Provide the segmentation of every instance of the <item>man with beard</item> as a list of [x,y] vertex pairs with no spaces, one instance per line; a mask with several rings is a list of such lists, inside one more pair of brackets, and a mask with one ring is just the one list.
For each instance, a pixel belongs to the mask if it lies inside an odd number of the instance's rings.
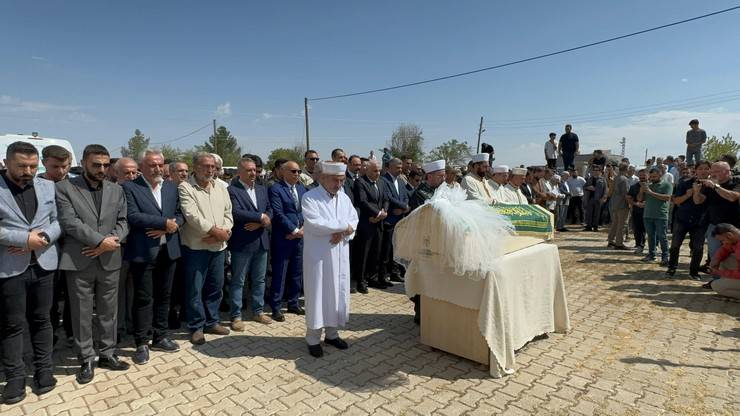
[[314,183],[314,171],[316,166],[320,159],[318,152],[314,150],[307,150],[304,154],[304,167],[303,171],[300,176],[300,180],[303,185],[307,187]]
[[35,373],[33,380],[39,394],[47,393],[55,387],[56,383],[52,370],[53,330],[49,315],[52,306],[54,270],[59,266],[56,241],[61,234],[54,197],[54,183],[36,176],[39,160],[38,150],[31,144],[26,142],[14,142],[8,146],[5,161],[6,170],[0,172],[0,261],[3,266],[0,270],[0,331],[2,335],[2,361],[6,383],[2,396],[3,403],[10,404],[21,402],[25,397],[25,382],[24,345],[25,325],[29,328]]
[[529,171],[525,168],[517,168],[512,168],[511,173],[508,177],[508,183],[503,187],[501,203],[507,204],[528,205],[528,199],[521,190]]
[[690,277],[695,280],[701,280],[699,273],[704,250],[704,242],[706,230],[706,225],[704,218],[707,206],[703,204],[694,204],[693,193],[701,193],[702,181],[708,179],[711,165],[706,161],[701,161],[695,166],[696,177],[680,181],[671,201],[677,206],[674,210],[675,214],[668,266],[666,277],[670,278],[674,276],[678,265],[679,252],[687,233],[690,237],[691,260],[689,270]]
[[217,166],[216,161],[212,154],[200,152],[193,157],[193,174],[189,179],[178,186],[181,211],[185,221],[180,232],[182,256],[185,260],[186,290],[186,301],[188,328],[191,333],[190,342],[195,345],[201,345],[206,342],[204,334],[227,335],[231,332],[219,323],[219,306],[222,300],[226,249],[233,225],[232,207],[227,189],[215,181]]
[[598,231],[598,227],[600,222],[602,206],[607,199],[607,184],[603,177],[603,167],[600,165],[594,165],[591,169],[591,176],[588,180],[587,184],[584,188],[585,192],[584,197],[585,212],[586,222],[585,231]]
[[472,163],[472,171],[463,178],[461,185],[467,192],[469,200],[480,200],[489,205],[493,203],[493,191],[488,183],[486,176],[489,169],[489,154],[485,153],[481,153],[473,156],[471,161]]
[[378,279],[387,283],[389,277],[391,282],[403,282],[403,278],[400,270],[400,265],[395,262],[393,252],[393,234],[396,224],[409,212],[408,199],[408,194],[404,183],[400,176],[402,169],[402,164],[401,160],[397,158],[393,158],[388,162],[387,170],[382,177],[386,187],[389,200],[389,214],[383,222],[383,227],[381,249],[381,271]]
[[[429,199],[433,196],[436,189],[445,182],[445,160],[437,160],[437,161],[429,162],[423,165],[423,168],[426,173],[424,181],[420,183],[411,196],[409,200],[409,206],[412,211],[423,205]],[[420,322],[420,316],[421,312],[420,305],[420,295],[416,295],[411,299],[413,302],[415,315],[413,319],[417,326]]]
[[630,186],[626,199],[630,208],[630,214],[635,242],[635,254],[643,254],[645,239],[644,210],[644,200],[641,199],[641,186],[640,184],[647,181],[647,173],[645,169],[638,170],[638,182]]
[[694,203],[699,204],[706,204],[708,225],[706,235],[709,254],[712,259],[721,246],[722,242],[713,235],[713,230],[718,224],[725,223],[740,227],[740,205],[738,201],[740,197],[740,178],[733,177],[730,166],[727,162],[721,161],[712,164],[710,170],[710,178],[703,180],[701,191],[694,194]]
[[141,176],[135,180],[126,182],[122,185],[126,194],[127,204],[127,217],[130,231],[124,251],[124,259],[129,261],[129,268],[134,290],[133,326],[136,349],[133,360],[137,364],[146,364],[149,360],[149,341],[152,341],[151,349],[167,352],[179,351],[179,345],[168,336],[168,318],[172,284],[177,260],[180,256],[180,246],[179,229],[184,222],[179,205],[178,189],[174,183],[163,179],[164,157],[160,151],[147,150],[142,153],[140,164]]
[[[115,356],[118,288],[122,263],[121,242],[128,235],[126,196],[121,186],[105,180],[106,172],[110,165],[110,157],[106,148],[97,144],[91,144],[84,149],[82,162],[84,175],[56,183],[56,193],[60,224],[65,233],[61,253],[59,269],[66,270],[75,342],[81,366],[77,376],[78,383],[87,384],[94,378],[94,362],[96,354],[93,339],[97,340],[99,358],[97,366],[119,372],[128,369],[130,365]],[[97,322],[96,326],[101,332],[96,337],[93,333],[93,313]]]
[[488,182],[492,190],[493,194],[493,199],[496,203],[500,203],[504,202],[505,197],[505,193],[504,189],[508,181],[509,172],[510,168],[506,165],[499,165],[492,168],[492,173],[491,177]]
[[640,183],[642,196],[645,202],[644,219],[648,243],[648,255],[642,260],[648,262],[656,261],[656,245],[659,243],[661,247],[661,266],[668,266],[668,256],[667,231],[669,202],[671,198],[673,188],[672,184],[661,179],[662,173],[659,167],[650,168],[650,172],[648,178],[650,183]]
[[322,163],[321,167],[320,186],[306,193],[303,198],[303,209],[306,246],[303,255],[303,269],[306,310],[306,339],[310,354],[315,357],[322,357],[323,351],[320,343],[322,330],[325,332],[324,342],[341,350],[348,349],[348,343],[339,337],[338,329],[344,326],[349,318],[349,271],[350,267],[349,240],[353,238],[358,222],[358,216],[350,200],[342,191],[346,167],[343,163]]

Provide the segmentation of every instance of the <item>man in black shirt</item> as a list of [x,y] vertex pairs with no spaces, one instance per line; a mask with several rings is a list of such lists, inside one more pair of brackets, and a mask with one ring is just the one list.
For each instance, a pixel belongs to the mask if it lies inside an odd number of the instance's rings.
[[677,206],[674,210],[675,216],[673,222],[673,228],[669,262],[666,277],[670,278],[675,274],[678,264],[679,252],[687,233],[690,237],[691,259],[689,273],[692,279],[700,281],[699,270],[703,254],[703,250],[706,227],[704,216],[707,206],[706,204],[695,204],[693,198],[694,192],[701,192],[702,181],[708,179],[711,165],[705,161],[696,164],[696,176],[679,182],[672,198],[673,203]]
[[643,219],[644,209],[644,201],[639,200],[638,196],[640,193],[640,183],[643,183],[647,181],[647,171],[644,169],[640,169],[638,173],[639,181],[631,186],[626,197],[631,210],[631,216],[635,241],[635,254],[643,254],[645,239],[645,227]]
[[710,258],[714,256],[721,246],[721,241],[711,235],[717,224],[727,223],[740,227],[740,205],[738,201],[740,197],[740,179],[731,176],[731,170],[729,164],[725,162],[716,162],[711,165],[710,178],[702,181],[702,187],[695,191],[693,195],[694,203],[707,205],[707,215],[708,225],[706,233]]
[[558,145],[558,153],[560,153],[563,159],[564,167],[566,170],[574,166],[574,157],[579,151],[579,139],[577,135],[571,131],[573,127],[568,123],[565,127],[565,133],[560,138]]

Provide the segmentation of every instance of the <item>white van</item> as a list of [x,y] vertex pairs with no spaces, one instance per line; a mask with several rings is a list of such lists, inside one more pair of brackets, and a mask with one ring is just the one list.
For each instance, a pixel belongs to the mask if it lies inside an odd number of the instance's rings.
[[[0,135],[0,162],[4,163],[4,160],[6,156],[7,147],[12,143],[18,141],[23,141],[33,144],[38,149],[40,158],[44,147],[51,145],[58,145],[68,150],[71,155],[71,166],[77,166],[77,162],[73,148],[71,144],[68,140],[42,137],[34,131],[31,135],[23,134],[10,134]],[[44,167],[40,162],[38,173],[44,173]]]

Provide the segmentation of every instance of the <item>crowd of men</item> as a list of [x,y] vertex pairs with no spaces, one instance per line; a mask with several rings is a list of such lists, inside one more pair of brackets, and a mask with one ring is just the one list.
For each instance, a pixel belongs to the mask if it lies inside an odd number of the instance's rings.
[[[687,136],[692,161],[682,157],[648,161],[648,167],[635,171],[627,159],[613,163],[597,150],[583,173],[572,165],[578,151],[578,138],[569,125],[557,145],[553,133],[545,149],[547,166],[522,167],[490,166],[491,152],[475,154],[467,167],[459,169],[439,160],[420,165],[410,157],[394,158],[385,150],[381,160],[346,154],[341,148],[332,151],[331,160],[322,162],[317,151],[307,150],[303,162],[280,159],[267,168],[258,155],[243,154],[233,178],[224,177],[223,162],[217,154],[198,153],[190,163],[165,161],[161,151],[149,148],[136,160],[121,157],[113,162],[105,146],[91,144],[84,149],[79,176],[69,175],[71,155],[59,146],[45,147],[41,155],[30,143],[16,142],[7,148],[6,169],[0,173],[0,294],[3,364],[7,383],[2,395],[4,403],[15,403],[25,399],[24,324],[29,328],[34,360],[34,388],[40,395],[55,388],[51,357],[57,328],[62,325],[68,341],[74,344],[80,363],[77,380],[81,384],[92,382],[96,366],[120,372],[130,366],[115,353],[118,343],[130,332],[135,343],[134,364],[145,365],[152,351],[173,352],[181,348],[170,334],[184,320],[193,345],[204,345],[207,334],[222,335],[247,330],[246,316],[256,324],[275,325],[285,321],[285,313],[306,316],[308,351],[314,357],[322,356],[321,341],[342,350],[349,346],[337,333],[349,318],[349,293],[367,294],[370,287],[382,290],[404,281],[404,268],[393,259],[393,233],[399,221],[430,198],[439,186],[464,189],[469,198],[489,204],[538,204],[555,215],[557,231],[568,231],[567,225],[580,224],[589,232],[609,223],[608,246],[622,251],[630,233],[640,254],[648,241],[647,261],[656,261],[660,244],[661,264],[674,276],[683,239],[689,234],[691,251],[690,276],[697,278],[702,270],[717,278],[709,286],[721,294],[740,297],[740,270],[725,265],[740,251],[740,179],[732,175],[734,156],[710,163],[702,160],[691,130]],[[229,326],[223,326],[219,311],[224,304],[229,312]],[[701,268],[705,240],[709,248],[709,264]],[[557,158],[564,160],[565,168],[557,175]],[[419,318],[419,300],[415,298],[416,322]],[[673,229],[670,250],[666,230]],[[252,312],[244,316],[245,298]],[[45,173],[36,175],[41,162]]]

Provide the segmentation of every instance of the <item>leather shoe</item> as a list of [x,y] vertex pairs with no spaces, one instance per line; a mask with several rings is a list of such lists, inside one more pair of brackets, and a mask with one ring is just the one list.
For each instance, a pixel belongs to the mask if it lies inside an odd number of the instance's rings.
[[405,280],[403,276],[397,274],[393,274],[390,278],[390,281],[393,282],[403,283]]
[[206,341],[202,330],[195,330],[191,335],[190,342],[194,345],[201,345],[205,344]]
[[357,285],[357,292],[361,293],[362,294],[368,294],[368,288],[366,284],[362,283],[361,283]]
[[129,369],[130,365],[122,360],[114,354],[107,357],[101,356],[98,361],[98,367],[108,369],[114,371],[124,371]]
[[298,306],[294,307],[289,307],[287,310],[288,313],[299,315],[305,315],[305,311],[302,307]]
[[38,395],[46,394],[54,389],[57,383],[57,379],[53,375],[52,370],[48,370],[35,373],[33,381],[37,396]]
[[329,345],[331,345],[341,350],[349,349],[348,348],[349,346],[347,342],[343,340],[339,337],[332,339],[325,339],[324,342]]
[[26,398],[25,385],[25,377],[18,378],[8,381],[3,391],[2,396],[3,403],[9,405],[17,403],[21,401]]
[[273,321],[282,322],[286,321],[285,320],[285,317],[283,313],[279,311],[275,311],[277,312],[273,312],[271,316]]
[[378,281],[380,284],[385,286],[385,288],[393,287],[394,286],[392,282],[386,277],[387,278],[378,279]]
[[86,384],[92,381],[94,377],[94,361],[87,361],[81,365],[81,367],[77,374],[76,379],[79,384]]
[[148,363],[149,359],[149,349],[147,345],[142,345],[137,347],[132,359],[134,363],[138,365],[142,365]]
[[169,338],[164,338],[160,340],[152,343],[151,348],[153,350],[167,352],[176,352],[180,350],[179,344],[175,341]]
[[311,356],[318,358],[322,357],[323,355],[323,350],[320,344],[315,344],[317,345],[308,345],[308,349]]
[[350,294],[352,294],[357,293],[357,289],[355,287],[351,287],[350,290]]
[[227,335],[231,332],[230,331],[229,329],[219,324],[216,324],[212,326],[205,329],[204,332],[205,333],[217,335]]

